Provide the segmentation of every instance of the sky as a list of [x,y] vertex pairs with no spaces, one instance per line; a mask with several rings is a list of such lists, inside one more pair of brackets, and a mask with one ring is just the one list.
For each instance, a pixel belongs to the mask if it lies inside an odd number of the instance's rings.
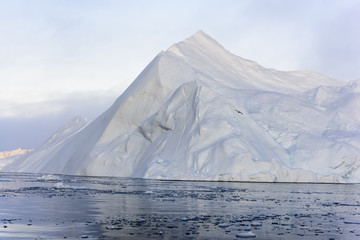
[[26,149],[37,147],[66,122],[78,115],[85,117],[90,121],[107,109],[157,54],[161,51],[201,30],[215,39],[228,50],[237,55],[254,61],[264,66],[281,70],[312,70],[337,79],[348,81],[360,78],[360,0],[304,0],[300,1],[278,0],[196,0],[192,1],[174,0],[128,0],[0,0],[0,151],[12,150],[20,147]]

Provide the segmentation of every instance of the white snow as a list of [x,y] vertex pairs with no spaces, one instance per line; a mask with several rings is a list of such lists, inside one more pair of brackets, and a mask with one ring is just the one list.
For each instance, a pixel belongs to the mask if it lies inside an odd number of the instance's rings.
[[110,108],[92,122],[88,123],[80,118],[76,118],[61,129],[42,145],[27,155],[2,168],[2,171],[19,171],[67,174],[152,178],[159,179],[237,181],[294,182],[360,182],[360,79],[349,83],[332,79],[317,73],[306,71],[285,72],[264,68],[256,63],[236,56],[226,50],[214,40],[201,31],[191,37],[170,47],[167,51],[159,53],[130,86],[115,102]]

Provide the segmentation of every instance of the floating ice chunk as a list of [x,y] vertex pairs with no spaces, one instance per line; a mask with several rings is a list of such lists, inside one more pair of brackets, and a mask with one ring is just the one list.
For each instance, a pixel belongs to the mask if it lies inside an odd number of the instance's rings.
[[70,186],[65,184],[61,182],[57,182],[59,183],[55,183],[53,186],[53,188],[58,189],[69,189],[70,187]]
[[12,179],[0,178],[0,181],[9,182],[7,181],[12,181]]
[[60,180],[60,177],[53,175],[43,175],[42,177],[38,177],[37,180],[44,181],[56,181]]
[[148,220],[141,218],[143,219],[140,219],[136,220],[136,223],[144,223]]
[[244,232],[236,234],[236,237],[239,238],[256,238],[256,234],[252,233],[254,232],[248,231],[250,232]]
[[144,194],[154,194],[154,192],[152,191],[145,191]]
[[120,230],[124,228],[120,226],[119,226],[107,226],[106,229],[111,230]]
[[161,235],[165,234],[161,231],[154,233],[157,235]]
[[253,227],[258,227],[262,226],[262,223],[260,222],[252,222],[250,225]]
[[231,225],[228,224],[226,223],[220,223],[218,226],[222,228],[225,228]]

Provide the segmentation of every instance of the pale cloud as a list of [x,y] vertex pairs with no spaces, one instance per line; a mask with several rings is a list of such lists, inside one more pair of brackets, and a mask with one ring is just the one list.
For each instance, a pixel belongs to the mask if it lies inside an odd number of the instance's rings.
[[[120,93],[116,88],[107,91],[75,92],[64,94],[57,93],[52,96],[47,96],[40,100],[32,102],[22,102],[21,100],[0,105],[0,131],[1,135],[0,142],[0,151],[15,149],[19,147],[26,148],[33,148],[39,145],[54,133],[60,127],[75,116],[81,116],[91,121],[97,117],[114,102]],[[1,103],[5,103],[4,99],[0,99]]]
[[0,97],[1,104],[0,109],[0,119],[13,118],[22,118],[26,119],[39,118],[45,116],[68,115],[69,117],[77,115],[81,115],[93,119],[113,103],[121,93],[118,89],[114,88],[106,91],[71,92],[69,93],[53,93],[53,95],[48,95],[40,97],[29,97],[33,101],[26,100],[26,94],[20,98],[16,99],[12,98],[8,99],[5,97]]
[[303,69],[316,71],[338,79],[349,80],[360,77],[360,57],[359,32],[356,26],[360,19],[360,2],[355,0],[336,1],[318,0],[290,1],[271,0],[267,1],[246,1],[248,4],[238,8],[234,7],[228,11],[229,15],[225,17],[227,23],[225,28],[214,33],[214,37],[230,50],[236,54],[255,61],[265,66],[285,70],[292,70]]
[[320,56],[319,61],[314,63],[314,66],[321,72],[326,72],[335,77],[350,80],[355,79],[360,77],[360,32],[357,28],[360,21],[360,2],[356,1],[351,7],[339,11],[336,17],[331,18],[326,26],[321,30],[321,34],[319,37],[319,42],[318,47],[316,50]]

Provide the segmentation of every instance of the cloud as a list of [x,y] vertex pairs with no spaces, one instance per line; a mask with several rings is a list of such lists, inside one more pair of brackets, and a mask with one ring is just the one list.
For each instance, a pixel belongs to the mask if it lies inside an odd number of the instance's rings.
[[75,116],[81,116],[91,121],[97,117],[111,105],[121,93],[117,92],[116,89],[106,91],[74,92],[55,96],[42,101],[16,104],[12,103],[0,106],[0,131],[1,135],[0,142],[0,151],[4,151],[19,148],[35,148],[47,139],[53,133],[59,128]]
[[226,12],[217,24],[217,28],[212,27],[213,36],[228,49],[232,52],[242,57],[253,60],[265,66],[283,70],[296,70],[300,69],[316,71],[338,79],[349,80],[360,77],[360,57],[359,32],[356,23],[360,21],[360,2],[352,0],[337,1],[329,0],[316,0],[292,1],[271,0],[267,1],[238,1],[242,3],[235,6],[231,4],[218,8],[218,12]]
[[348,80],[352,80],[360,77],[360,32],[357,25],[360,21],[360,2],[358,1],[354,5],[339,12],[337,16],[329,20],[328,24],[322,29],[319,37],[318,48],[319,60],[313,65],[321,71],[325,72],[336,78]]
[[41,97],[34,98],[26,101],[26,96],[22,96],[16,102],[16,97],[9,99],[4,98],[0,99],[3,104],[0,107],[0,118],[21,118],[28,119],[45,116],[64,114],[81,115],[93,118],[101,112],[99,111],[104,111],[105,106],[109,106],[121,93],[116,88],[105,91],[76,91],[68,93],[53,93],[53,95],[46,94]]
[[[16,149],[20,147],[24,149],[32,149],[36,147],[46,140],[53,133],[63,124],[65,123],[61,116],[50,116],[44,116],[40,118],[25,119],[23,118],[0,118],[0,130],[1,134],[0,143],[0,151],[5,151],[12,150]],[[68,121],[69,119],[65,120]]]

